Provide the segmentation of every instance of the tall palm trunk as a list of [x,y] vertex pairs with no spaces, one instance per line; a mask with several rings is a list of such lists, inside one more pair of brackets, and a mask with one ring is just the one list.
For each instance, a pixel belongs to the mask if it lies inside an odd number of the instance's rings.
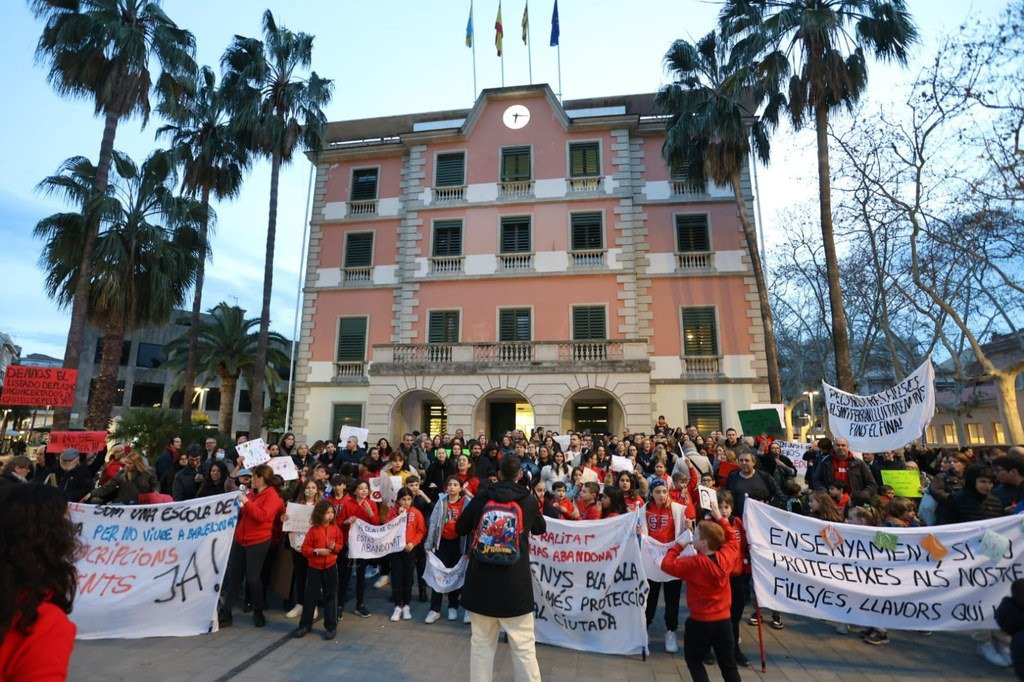
[[265,379],[265,370],[267,355],[275,244],[279,178],[281,165],[281,155],[276,150],[272,156],[272,166],[268,225],[265,264],[263,298],[259,337],[255,362],[254,379],[251,394],[251,411],[249,432],[251,437],[258,438],[261,434]]
[[[78,369],[82,347],[84,342],[91,276],[91,260],[99,230],[99,222],[89,218],[82,250],[72,303],[70,323],[63,363],[65,369]],[[105,192],[108,185],[109,172],[118,122],[118,116],[108,111],[105,117],[105,123],[94,184],[94,189],[97,194]],[[68,429],[70,422],[70,408],[55,408],[52,428],[56,431]]]
[[731,175],[730,181],[736,196],[740,222],[744,232],[756,286],[761,316],[764,329],[764,339],[770,402],[778,404],[783,402],[780,374],[778,364],[778,356],[773,319],[755,228],[745,202],[742,198],[739,169],[735,168]]
[[104,335],[100,365],[95,381],[92,398],[89,402],[88,416],[85,421],[86,428],[92,430],[107,430],[116,394],[117,379],[125,332],[125,325],[122,317],[114,315],[104,324]]
[[192,407],[192,399],[195,392],[195,381],[198,370],[198,341],[202,300],[202,293],[207,253],[210,201],[210,186],[203,186],[201,198],[204,214],[200,236],[202,256],[198,266],[189,332],[189,347],[187,365],[185,373],[182,418],[183,427],[191,425]]
[[841,389],[848,392],[855,392],[856,388],[854,383],[850,355],[850,345],[841,289],[839,279],[839,268],[835,245],[831,207],[830,168],[827,134],[827,110],[825,106],[815,106],[815,116],[817,143],[818,179],[821,227],[830,300],[833,346],[835,355],[837,382]]
[[233,432],[234,404],[236,390],[237,386],[238,376],[234,375],[221,374],[220,399],[220,406],[218,416],[218,430],[231,437]]

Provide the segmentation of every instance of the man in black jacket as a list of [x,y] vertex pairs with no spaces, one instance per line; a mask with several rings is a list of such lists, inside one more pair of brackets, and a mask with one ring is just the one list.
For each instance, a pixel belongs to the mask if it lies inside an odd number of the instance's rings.
[[45,472],[41,479],[44,484],[53,485],[60,489],[68,502],[80,502],[85,500],[90,494],[94,486],[95,474],[103,463],[105,451],[96,454],[89,465],[85,464],[79,451],[74,448],[68,448],[61,453],[58,466]]
[[834,442],[834,451],[819,461],[813,473],[812,486],[815,491],[827,492],[830,485],[834,483],[841,489],[850,494],[863,491],[870,495],[877,493],[878,486],[868,465],[862,460],[853,457],[850,452],[848,441],[843,438],[837,438]]
[[492,680],[494,658],[500,628],[504,628],[509,638],[516,680],[541,681],[535,650],[533,585],[530,567],[529,535],[546,532],[546,524],[535,496],[518,482],[522,474],[520,458],[513,454],[503,456],[499,466],[499,482],[491,485],[474,497],[456,522],[456,532],[463,536],[475,533],[485,506],[489,501],[518,503],[522,513],[522,526],[520,530],[518,559],[514,564],[504,565],[481,562],[471,553],[462,595],[462,604],[472,615],[470,680]]

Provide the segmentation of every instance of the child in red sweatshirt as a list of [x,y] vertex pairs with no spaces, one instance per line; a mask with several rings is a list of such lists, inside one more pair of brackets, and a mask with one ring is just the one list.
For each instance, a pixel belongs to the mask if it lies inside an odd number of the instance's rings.
[[413,581],[415,574],[415,549],[424,541],[426,534],[426,522],[421,512],[413,506],[413,492],[407,487],[403,487],[397,492],[396,505],[389,511],[387,523],[401,515],[407,515],[406,536],[406,545],[403,550],[390,555],[391,579],[395,587],[396,605],[390,621],[396,622],[401,619],[409,621],[412,617],[410,608]]
[[733,536],[739,544],[740,551],[730,574],[731,604],[730,614],[732,631],[735,645],[735,659],[738,666],[750,667],[749,661],[739,649],[739,626],[747,599],[747,587],[749,583],[751,571],[749,551],[742,519],[733,515],[734,506],[732,493],[725,491],[718,491],[718,504],[723,517],[729,525]]
[[339,617],[337,597],[338,593],[338,579],[337,556],[342,551],[343,539],[341,530],[335,523],[335,510],[330,501],[322,500],[316,504],[311,515],[311,526],[305,537],[301,551],[308,563],[302,612],[299,626],[293,633],[293,637],[300,638],[306,635],[311,630],[314,612],[318,599],[322,596],[324,607],[324,623],[325,631],[321,637],[325,640],[334,640]]
[[677,544],[670,548],[661,565],[663,571],[687,582],[686,597],[690,613],[685,624],[683,648],[687,666],[694,682],[708,682],[709,678],[702,661],[713,648],[724,682],[741,682],[734,655],[735,645],[732,632],[730,615],[731,601],[730,574],[739,556],[739,546],[728,523],[723,517],[716,500],[712,500],[711,514],[715,521],[701,521],[694,532],[693,548],[698,553],[694,556],[681,557],[684,546]]

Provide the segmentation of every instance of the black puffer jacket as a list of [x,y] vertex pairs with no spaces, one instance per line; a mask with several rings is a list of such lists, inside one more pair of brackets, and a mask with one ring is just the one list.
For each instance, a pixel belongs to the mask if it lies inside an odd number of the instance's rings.
[[1010,597],[1005,597],[997,608],[995,615],[995,619],[1002,631],[1011,636],[1010,654],[1014,671],[1019,679],[1024,680],[1024,610]]

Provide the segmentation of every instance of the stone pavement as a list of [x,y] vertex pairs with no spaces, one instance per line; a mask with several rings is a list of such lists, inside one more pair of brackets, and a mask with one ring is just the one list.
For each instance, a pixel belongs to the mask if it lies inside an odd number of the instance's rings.
[[[362,682],[401,682],[405,680],[442,680],[457,682],[468,679],[469,626],[444,620],[431,625],[423,625],[427,604],[413,603],[413,621],[389,622],[391,607],[386,598],[391,590],[374,590],[370,583],[367,590],[367,604],[374,616],[364,620],[347,611],[339,626],[337,640],[322,642],[319,625],[301,641],[288,637],[297,622],[285,619],[279,608],[270,610],[267,627],[255,629],[248,614],[236,613],[234,626],[212,635],[183,638],[84,641],[76,643],[70,666],[69,680],[113,682],[118,681],[311,680],[347,679]],[[1011,670],[995,668],[976,655],[975,644],[967,634],[892,632],[892,644],[876,647],[863,644],[855,634],[837,635],[829,623],[787,616],[785,630],[764,629],[768,673],[761,674],[759,666],[740,670],[743,680],[786,680],[816,682],[878,680],[1013,680]],[[652,654],[647,658],[598,655],[542,645],[537,648],[543,679],[549,682],[648,681],[690,680],[681,652],[671,656],[663,650],[663,630],[660,613],[651,630]],[[496,663],[496,681],[512,681],[512,667],[507,645],[500,645]],[[757,657],[757,630],[745,624],[741,628],[742,648],[753,663]],[[721,679],[716,668],[708,670],[711,680]]]

